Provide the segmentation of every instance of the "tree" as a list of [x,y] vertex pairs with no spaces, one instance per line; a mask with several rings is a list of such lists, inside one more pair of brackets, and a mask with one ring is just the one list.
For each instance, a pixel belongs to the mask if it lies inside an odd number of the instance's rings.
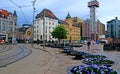
[[63,27],[65,26],[59,25],[55,27],[55,28],[51,33],[53,38],[58,38],[60,44],[61,39],[66,39],[67,37],[67,30]]

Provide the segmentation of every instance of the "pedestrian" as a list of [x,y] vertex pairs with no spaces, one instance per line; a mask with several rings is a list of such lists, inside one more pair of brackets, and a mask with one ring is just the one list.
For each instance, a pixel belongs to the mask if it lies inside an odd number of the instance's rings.
[[88,49],[89,51],[91,43],[91,42],[88,41],[87,43]]

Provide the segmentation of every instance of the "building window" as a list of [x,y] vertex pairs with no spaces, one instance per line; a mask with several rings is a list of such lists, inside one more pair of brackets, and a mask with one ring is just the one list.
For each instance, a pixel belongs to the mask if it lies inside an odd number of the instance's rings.
[[36,38],[36,35],[33,36]]
[[51,22],[49,22],[49,25],[51,25]]
[[12,32],[12,27],[9,27],[9,31]]
[[34,29],[36,29],[36,26],[34,24]]
[[3,19],[1,22],[2,25],[5,25],[6,23],[5,19],[4,21]]
[[120,25],[117,26],[120,28]]
[[37,33],[37,38],[38,40],[39,36]]
[[48,22],[45,23],[48,24]]
[[5,31],[6,28],[4,24],[2,27],[2,31]]
[[42,39],[42,35],[40,35],[40,39]]
[[12,21],[11,21],[9,21],[9,25],[11,25],[12,27],[13,23]]
[[9,19],[10,20],[12,20],[12,16],[10,14]]
[[37,24],[40,22],[36,21],[36,25]]
[[120,35],[120,29],[119,31],[119,37]]
[[53,25],[55,24],[53,23],[52,23]]
[[49,34],[49,39],[51,39],[51,36]]
[[37,30],[37,33],[39,33],[39,30]]
[[0,25],[1,23],[1,18],[0,20]]

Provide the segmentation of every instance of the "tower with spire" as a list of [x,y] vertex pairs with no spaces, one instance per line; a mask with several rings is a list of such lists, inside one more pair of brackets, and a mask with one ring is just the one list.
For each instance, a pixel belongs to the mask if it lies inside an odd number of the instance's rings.
[[16,9],[15,11],[14,9],[13,16],[16,16],[17,17]]
[[15,26],[17,26],[17,17],[18,17],[15,9],[13,13],[14,19],[16,22],[15,21]]
[[72,23],[73,23],[70,13],[68,13],[65,20],[69,25],[71,27],[72,27]]
[[14,26],[12,36],[12,43],[14,43],[15,42],[16,34],[17,22],[17,14],[15,9],[13,13],[14,19],[13,17],[14,22]]

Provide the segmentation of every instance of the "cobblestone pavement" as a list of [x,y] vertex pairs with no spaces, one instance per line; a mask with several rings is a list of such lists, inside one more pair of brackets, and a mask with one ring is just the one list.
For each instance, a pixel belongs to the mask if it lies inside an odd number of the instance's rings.
[[[47,69],[43,68],[46,70],[44,70],[44,74],[67,74],[66,69],[71,66],[82,65],[83,63],[79,60],[73,60],[73,56],[66,55],[62,53],[60,53],[61,51],[61,49],[53,48],[49,48],[46,47],[45,51],[46,50],[53,54],[52,57],[53,58],[55,59],[51,61],[53,62],[49,65],[47,65]],[[94,54],[98,54],[105,55],[109,58],[115,61],[116,62],[118,63],[111,67],[114,69],[118,71],[120,71],[120,57],[119,59],[120,55],[120,52],[114,51],[103,51],[102,46],[100,45],[92,45],[90,50],[88,50],[86,45],[82,46],[84,47],[80,47],[74,48],[75,50],[87,52]],[[40,74],[42,74],[41,72]]]
[[[115,61],[117,63],[111,67],[114,69],[120,71],[120,51],[103,51],[102,47],[104,46],[100,45],[92,45],[90,50],[88,50],[86,45],[85,45],[81,48],[74,48],[79,51],[83,51],[88,52],[94,54],[98,54],[107,56],[108,58]],[[94,48],[94,49],[93,50],[93,48]]]
[[[61,49],[55,48],[51,48],[45,47],[45,50],[51,53],[52,57],[49,63],[43,68],[42,69],[41,73],[39,74],[67,74],[67,71],[66,71],[69,66],[73,66],[83,64],[80,60],[73,60],[74,56],[71,56],[61,53]],[[40,48],[40,46],[36,46],[36,48]]]

